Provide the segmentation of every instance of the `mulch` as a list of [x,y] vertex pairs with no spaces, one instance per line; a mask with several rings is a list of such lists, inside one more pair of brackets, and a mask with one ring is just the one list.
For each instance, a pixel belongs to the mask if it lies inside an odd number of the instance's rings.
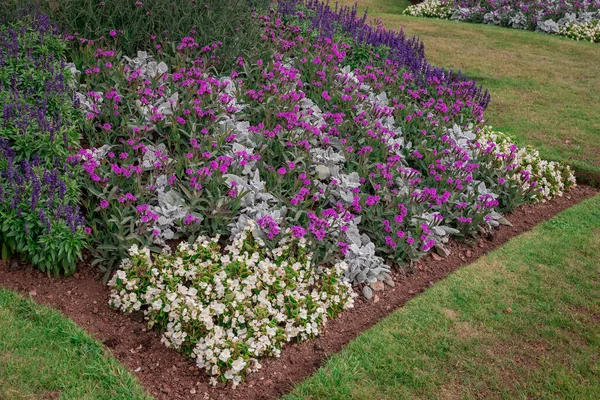
[[368,301],[359,297],[354,308],[329,322],[323,334],[314,341],[285,345],[281,357],[262,360],[263,367],[259,372],[249,375],[245,383],[234,390],[224,385],[213,387],[208,384],[208,377],[199,371],[189,359],[161,344],[159,333],[148,329],[141,318],[116,312],[108,306],[109,288],[101,282],[101,276],[90,267],[85,266],[73,276],[68,278],[52,279],[28,266],[16,262],[0,263],[0,285],[32,297],[36,301],[59,310],[104,343],[108,350],[135,374],[151,395],[158,399],[241,399],[273,399],[290,390],[294,384],[308,377],[332,355],[341,350],[343,346],[414,297],[461,266],[470,263],[506,242],[511,238],[530,229],[539,223],[600,192],[589,187],[579,186],[560,198],[544,203],[523,206],[506,216],[513,226],[502,226],[492,235],[478,238],[472,244],[452,242],[447,246],[451,253],[445,258],[428,256],[418,263],[413,274],[407,276],[397,273],[394,277],[395,287],[374,293],[378,297]]

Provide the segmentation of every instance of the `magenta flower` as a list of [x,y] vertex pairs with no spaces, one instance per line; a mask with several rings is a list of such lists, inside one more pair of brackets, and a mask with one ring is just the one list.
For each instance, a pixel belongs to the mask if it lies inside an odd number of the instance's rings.
[[348,244],[343,242],[338,242],[338,246],[340,250],[340,252],[344,255],[346,255],[348,252]]
[[105,209],[109,206],[109,202],[106,200],[102,200],[99,205],[101,209]]
[[397,245],[396,246],[396,242],[389,236],[386,236],[385,239],[386,245],[392,248],[393,249],[395,249]]
[[291,230],[293,236],[297,238],[301,238],[305,236],[306,235],[306,231],[303,227],[299,226],[293,226],[289,229]]

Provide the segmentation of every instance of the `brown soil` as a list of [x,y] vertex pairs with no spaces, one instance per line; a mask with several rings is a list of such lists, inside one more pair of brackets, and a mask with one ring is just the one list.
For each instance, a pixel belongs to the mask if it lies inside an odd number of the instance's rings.
[[150,394],[160,399],[273,399],[291,389],[294,384],[309,376],[329,357],[340,350],[347,343],[415,296],[459,267],[471,262],[501,245],[511,238],[550,218],[566,208],[598,193],[595,189],[583,186],[573,189],[564,197],[546,203],[522,206],[506,218],[512,222],[513,226],[503,226],[493,235],[478,239],[473,245],[451,242],[448,247],[451,253],[448,257],[440,260],[427,257],[419,262],[415,273],[407,277],[396,275],[396,286],[377,293],[378,302],[358,300],[355,308],[346,312],[338,318],[329,322],[323,335],[312,341],[285,346],[281,358],[263,360],[263,368],[257,373],[251,375],[236,391],[224,386],[211,387],[206,376],[197,370],[191,361],[174,351],[163,346],[157,333],[148,330],[141,319],[118,313],[108,307],[109,290],[101,281],[100,276],[89,267],[85,267],[73,277],[54,280],[27,266],[21,266],[17,263],[0,263],[0,285],[31,296],[38,302],[58,309],[105,344],[108,349],[125,365],[134,372]]

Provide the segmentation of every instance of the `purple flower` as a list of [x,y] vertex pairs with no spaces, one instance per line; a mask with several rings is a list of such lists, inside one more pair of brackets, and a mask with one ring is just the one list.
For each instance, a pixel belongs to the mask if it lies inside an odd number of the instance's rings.
[[265,231],[269,239],[272,239],[280,233],[280,229],[279,226],[273,217],[267,215],[257,220],[259,227]]
[[306,235],[306,231],[303,227],[299,226],[293,226],[289,229],[291,230],[293,236],[297,238],[301,238],[305,236]]

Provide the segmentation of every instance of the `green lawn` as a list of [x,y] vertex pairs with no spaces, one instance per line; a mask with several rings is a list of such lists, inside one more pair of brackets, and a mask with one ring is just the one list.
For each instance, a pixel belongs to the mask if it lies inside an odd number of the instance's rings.
[[298,386],[286,399],[341,399],[466,398],[547,399],[555,398],[600,399],[600,194],[564,212],[530,232],[513,239],[501,248],[456,272],[409,302],[405,306],[349,344],[347,348],[331,359],[314,376]]
[[[539,149],[542,155],[549,159],[568,162],[578,170],[580,181],[600,183],[600,45],[573,41],[569,39],[513,29],[485,25],[425,18],[408,17],[399,14],[410,3],[406,0],[358,0],[359,6],[368,7],[371,17],[380,18],[387,27],[397,29],[404,27],[407,34],[417,35],[424,41],[427,58],[435,65],[461,70],[488,88],[492,95],[492,102],[486,113],[487,121],[498,129],[514,135],[520,144],[529,144]],[[340,0],[341,4],[352,5],[355,0]]]
[[134,377],[112,357],[107,355],[101,344],[93,339],[69,320],[56,311],[38,305],[10,291],[0,289],[0,400],[47,399],[66,399],[70,400],[99,399],[113,400],[118,399],[149,399]]

